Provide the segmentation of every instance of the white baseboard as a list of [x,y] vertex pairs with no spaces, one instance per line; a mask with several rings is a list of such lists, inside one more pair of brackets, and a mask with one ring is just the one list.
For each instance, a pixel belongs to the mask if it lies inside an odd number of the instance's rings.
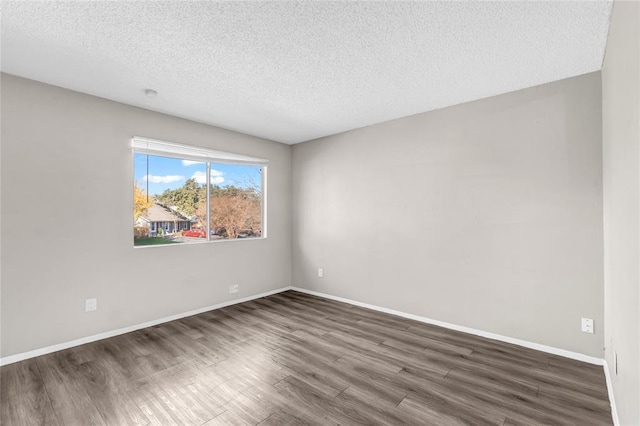
[[127,333],[156,325],[218,309],[236,304],[246,302],[292,289],[288,286],[270,291],[225,302],[170,316],[102,333],[34,350],[5,357],[0,359],[0,366],[6,365],[39,356],[51,353],[92,342]]
[[402,312],[323,293],[293,286],[288,286],[270,291],[174,315],[155,320],[62,343],[22,353],[0,358],[0,366],[6,365],[39,356],[104,339],[179,319],[268,296],[286,291],[291,290],[370,309],[446,328],[521,346],[597,365],[603,365],[611,408],[613,422],[615,426],[620,425],[614,396],[611,377],[606,360],[566,350],[475,329]]
[[613,390],[613,386],[609,368],[605,358],[604,363],[604,370],[608,392],[608,395],[611,407],[612,419],[614,426],[620,426],[620,424],[616,406],[614,393]]
[[597,365],[604,365],[604,360],[594,357],[566,350],[475,329],[398,311],[327,294],[293,286],[288,286],[267,292],[217,304],[143,323],[78,339],[30,351],[0,358],[0,366],[17,362],[27,359],[119,335],[190,316],[267,296],[289,290],[293,290],[374,310],[446,328],[521,346]]
[[398,311],[352,300],[327,294],[293,286],[292,290],[358,306],[402,317],[417,321],[471,334],[520,346],[589,363],[597,365],[604,365],[604,359],[598,358],[575,352],[510,337],[492,333],[468,327],[462,326]]

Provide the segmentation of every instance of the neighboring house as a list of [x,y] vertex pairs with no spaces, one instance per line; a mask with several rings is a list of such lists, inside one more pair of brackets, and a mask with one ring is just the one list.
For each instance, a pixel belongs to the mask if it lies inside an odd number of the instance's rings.
[[148,226],[150,229],[150,234],[155,235],[159,233],[159,229],[164,230],[160,233],[171,233],[178,232],[185,229],[190,229],[192,225],[192,221],[187,217],[169,208],[155,202],[148,210],[144,216],[139,218],[135,223],[139,226]]
[[149,226],[149,220],[142,216],[140,216],[135,222],[135,226],[138,227]]

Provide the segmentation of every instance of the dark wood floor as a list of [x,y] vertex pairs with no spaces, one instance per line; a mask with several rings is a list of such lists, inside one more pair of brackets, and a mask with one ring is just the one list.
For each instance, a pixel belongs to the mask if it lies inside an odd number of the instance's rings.
[[612,423],[603,369],[592,365],[308,295],[290,291],[1,367],[1,425],[44,424],[75,425],[191,424],[195,425],[402,424],[438,425],[461,424],[481,425],[556,424],[587,425]]

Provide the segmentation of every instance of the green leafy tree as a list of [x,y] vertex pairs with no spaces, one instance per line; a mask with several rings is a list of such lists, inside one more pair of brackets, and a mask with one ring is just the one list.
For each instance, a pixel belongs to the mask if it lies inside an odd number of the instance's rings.
[[204,200],[206,200],[206,188],[202,185],[198,184],[195,179],[188,179],[182,187],[171,190],[166,190],[161,194],[156,197],[156,201],[168,206],[174,206],[184,215],[189,217],[194,215],[200,203]]

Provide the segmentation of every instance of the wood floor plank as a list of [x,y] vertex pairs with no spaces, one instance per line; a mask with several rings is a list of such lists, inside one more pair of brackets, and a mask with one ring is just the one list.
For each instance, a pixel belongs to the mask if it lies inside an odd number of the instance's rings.
[[364,411],[355,408],[352,404],[348,405],[342,404],[338,401],[321,393],[312,387],[295,377],[291,376],[275,385],[276,388],[286,396],[293,403],[302,409],[303,414],[312,421],[321,424],[341,425],[342,424],[371,424],[370,419]]
[[278,302],[278,307],[283,307],[289,311],[293,316],[295,318],[302,318],[313,323],[324,320],[329,317],[328,313],[324,311],[319,307],[317,308],[312,305],[304,304],[293,298],[289,295],[278,294],[274,296]]
[[76,372],[83,379],[75,382],[80,384],[104,420],[106,424],[120,424],[145,425],[150,422],[121,386],[122,377],[110,367],[105,358],[98,358],[91,361],[81,364]]
[[254,379],[269,384],[274,384],[291,374],[290,370],[273,360],[273,354],[260,354],[254,352],[241,360],[233,359],[228,359],[215,365],[215,370],[225,372],[233,372],[234,377],[241,376]]
[[399,409],[409,406],[415,409],[419,407],[425,410],[425,414],[436,412],[448,418],[452,417],[463,424],[476,425],[503,425],[505,417],[502,413],[493,407],[486,406],[480,401],[470,396],[453,392],[450,389],[440,388],[435,389],[429,386],[429,391],[417,393],[411,392],[399,405]]
[[174,365],[170,366],[165,369],[156,372],[148,376],[149,381],[162,386],[181,386],[193,383],[196,379],[202,375],[202,370],[199,368],[197,363],[193,361],[187,361]]
[[[248,424],[256,425],[264,422],[275,413],[279,413],[280,409],[279,406],[285,402],[285,401],[271,385],[262,386],[256,383],[256,385],[246,389],[232,400],[226,404],[225,408],[236,415],[240,419]],[[276,398],[280,396],[281,399]]]
[[192,361],[199,365],[203,365],[206,366],[215,364],[227,358],[228,357],[219,352],[217,352],[202,344],[200,339],[205,336],[201,336],[195,339],[182,334],[174,334],[166,338],[174,343],[174,344],[179,345],[184,349],[185,353],[184,358]]
[[229,411],[226,411],[214,418],[203,424],[203,426],[251,426],[253,423],[248,423]]
[[528,375],[536,380],[541,385],[547,385],[579,392],[604,400],[608,400],[607,388],[584,380],[571,374],[567,374],[563,371],[551,370],[543,368],[533,368],[527,371]]
[[195,381],[187,386],[191,392],[206,395],[209,402],[213,407],[224,407],[238,395],[255,384],[255,380],[251,380],[245,377],[239,376],[221,380],[219,375],[204,374]]
[[379,364],[373,364],[348,357],[344,357],[334,363],[335,367],[348,379],[348,383],[352,384],[351,388],[360,389],[375,397],[379,401],[383,401],[386,406],[395,407],[407,396],[406,390],[400,387],[389,386],[388,382],[390,377],[397,377],[394,372],[380,368]]
[[165,387],[165,391],[172,402],[180,407],[194,424],[202,424],[221,414],[225,410],[222,405],[217,402],[208,392],[204,392],[201,388],[191,383],[186,385],[171,386]]
[[483,349],[494,353],[502,351],[517,357],[521,357],[524,359],[531,357],[539,361],[544,364],[548,358],[548,354],[500,341],[489,339],[474,335],[429,324],[419,324],[408,327],[407,332],[439,341],[470,348],[477,352],[483,352]]
[[432,407],[439,407],[443,412],[460,416],[479,424],[500,424],[505,419],[501,412],[471,395],[462,388],[452,388],[444,376],[433,374],[425,374],[419,377],[407,374],[402,371],[395,375],[390,375],[373,369],[365,373],[369,378],[370,384],[376,384],[405,393],[405,397],[398,404],[407,399],[414,401],[418,400]]
[[245,326],[250,326],[256,323],[260,322],[260,320],[254,313],[255,309],[243,308],[243,305],[233,305],[228,307],[224,308],[226,314],[240,322]]
[[547,370],[575,378],[580,381],[587,382],[592,384],[599,388],[606,387],[606,380],[602,372],[604,367],[597,365],[592,365],[570,359],[563,359],[558,356],[551,355],[549,359],[549,363]]
[[43,424],[78,425],[298,425],[404,424],[413,425],[612,425],[610,408],[603,368],[541,352],[302,293],[290,291],[207,312],[13,364],[0,367],[0,420],[3,425]]
[[260,426],[302,426],[311,424],[292,414],[280,411],[277,411],[269,416],[268,418],[258,424]]
[[290,327],[295,331],[301,330],[302,331],[306,331],[311,334],[321,336],[331,331],[331,329],[327,327],[322,327],[318,317],[307,315],[300,309],[293,309],[285,304],[281,303],[274,305],[273,312],[279,314],[282,319],[287,322]]
[[386,336],[381,336],[363,329],[357,326],[354,321],[337,318],[326,318],[320,321],[323,326],[328,328],[332,331],[326,334],[337,333],[341,333],[345,335],[367,341],[377,345],[388,339]]
[[401,369],[409,366],[419,368],[443,375],[449,371],[450,367],[442,363],[427,361],[423,351],[419,353],[405,351],[404,349],[390,347],[382,344],[375,345],[365,341],[339,333],[331,332],[322,338],[343,345],[350,350],[357,353],[361,356],[371,358],[385,363]]
[[330,397],[335,397],[349,386],[349,382],[339,376],[326,372],[322,365],[302,362],[295,355],[285,354],[280,354],[274,358],[285,366],[293,373],[289,374],[304,382],[309,386]]
[[506,391],[512,393],[534,396],[538,396],[539,387],[514,379],[512,375],[506,374],[501,374],[499,370],[494,370],[489,373],[485,370],[477,369],[466,369],[454,368],[445,376],[450,380],[456,380],[467,385],[489,390],[493,390],[497,392]]
[[601,423],[607,421],[610,417],[608,412],[609,408],[608,402],[600,398],[598,398],[568,389],[564,389],[560,390],[556,387],[545,385],[541,385],[537,396],[541,400],[543,400],[555,405],[559,405],[568,408],[577,413],[582,413],[584,416],[598,419]]
[[122,339],[120,335],[114,338],[98,341],[85,346],[86,350],[93,352],[93,359],[103,363],[105,367],[109,369],[111,374],[118,382],[119,387],[126,389],[138,386],[149,375],[143,371],[136,360],[136,351],[129,346],[126,339]]
[[446,379],[452,392],[465,391],[471,397],[485,405],[495,407],[496,411],[502,413],[507,417],[521,421],[535,421],[546,424],[555,424],[557,419],[564,419],[564,423],[589,425],[594,424],[602,424],[600,420],[590,416],[583,416],[573,407],[555,403],[541,399],[533,395],[513,391],[509,388],[502,388],[498,386],[490,387],[491,386],[482,387],[470,386],[468,382],[461,380],[457,377],[448,375]]
[[59,424],[54,411],[35,359],[32,359],[2,367],[0,373],[0,424],[13,425],[49,424],[54,425]]
[[438,408],[433,408],[429,405],[421,403],[409,398],[404,400],[399,404],[398,409],[415,419],[421,419],[422,424],[431,425],[451,426],[472,425],[476,423],[470,423],[465,419],[461,418],[454,414],[454,415],[449,414]]
[[106,424],[99,411],[87,393],[83,385],[84,378],[81,373],[81,360],[76,357],[74,352],[61,351],[36,358],[37,364],[52,405],[59,423],[64,424],[71,424],[78,423],[90,425],[101,425]]
[[185,424],[194,424],[193,418],[179,405],[159,386],[147,385],[134,389],[127,392],[130,397],[137,405],[142,412],[152,425]]
[[353,407],[357,410],[362,412],[368,419],[366,424],[400,425],[423,424],[422,420],[415,419],[402,410],[397,409],[397,404],[392,407],[387,406],[388,401],[382,400],[371,394],[366,390],[353,386],[348,388],[336,398],[340,402],[345,405]]
[[89,393],[90,397],[104,421],[108,425],[149,425],[149,420],[139,407],[130,397],[126,392],[104,390],[99,393]]

